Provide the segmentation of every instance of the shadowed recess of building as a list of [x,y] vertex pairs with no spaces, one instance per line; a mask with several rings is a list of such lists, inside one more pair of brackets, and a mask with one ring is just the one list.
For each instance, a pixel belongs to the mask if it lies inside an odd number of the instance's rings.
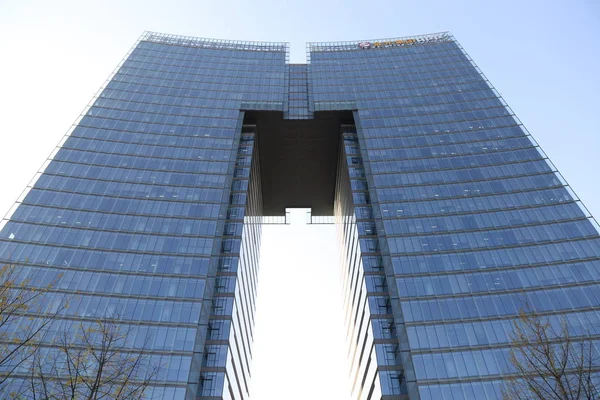
[[294,120],[284,119],[282,113],[272,112],[246,112],[244,124],[256,124],[260,158],[261,182],[263,193],[263,214],[270,216],[284,216],[286,208],[311,208],[312,216],[333,216],[335,183],[341,124],[353,124],[352,112],[318,112],[313,119],[298,119]]

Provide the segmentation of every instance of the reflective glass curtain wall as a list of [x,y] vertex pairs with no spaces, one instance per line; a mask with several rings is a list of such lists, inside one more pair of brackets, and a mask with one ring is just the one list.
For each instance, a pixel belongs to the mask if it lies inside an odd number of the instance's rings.
[[[49,311],[77,292],[77,301],[55,322],[53,332],[82,323],[91,324],[95,319],[118,316],[126,329],[133,329],[130,338],[134,352],[146,341],[152,364],[162,366],[147,395],[154,398],[193,399],[200,395],[223,392],[222,383],[227,380],[224,398],[246,399],[259,245],[261,208],[260,185],[256,178],[249,185],[254,133],[242,131],[243,108],[282,110],[287,46],[281,43],[233,42],[145,33],[95,99],[4,225],[0,234],[0,261],[21,266],[18,278],[29,280],[34,287],[43,287],[57,278],[45,300]],[[23,379],[14,379],[1,396],[27,384]]]
[[[287,44],[225,41],[145,33],[93,101],[0,228],[0,262],[19,265],[19,278],[40,289],[57,280],[44,299],[49,314],[76,292],[79,299],[53,324],[51,333],[88,325],[100,318],[119,317],[124,327],[132,328],[131,348],[135,353],[145,342],[153,363],[164,366],[148,393],[156,398],[193,399],[247,399],[262,208],[259,143],[261,127],[244,120],[245,111],[277,111],[287,120],[311,119],[321,111],[351,111],[355,123],[341,126],[337,174],[334,209],[338,225],[345,299],[351,385],[354,399],[499,399],[503,376],[512,373],[507,358],[512,321],[524,304],[556,321],[566,317],[573,335],[600,334],[600,238],[596,224],[538,146],[453,37],[446,33],[370,42],[309,43],[307,65],[288,64]],[[26,384],[26,369],[21,369],[1,396]]]
[[[371,300],[387,292],[396,327],[383,333],[378,302],[369,303],[372,334],[396,335],[398,348],[377,354],[378,370],[401,369],[400,383],[386,388],[383,378],[380,383],[396,400],[408,393],[409,399],[501,399],[502,376],[513,373],[508,361],[509,340],[513,319],[524,306],[555,320],[566,319],[573,335],[600,334],[600,257],[600,241],[597,225],[523,126],[456,41],[448,33],[375,42],[309,43],[309,96],[314,111],[353,107],[360,153],[345,157],[350,171],[364,170],[365,184],[351,187],[355,213],[345,218],[356,219],[364,279],[354,290],[357,298],[363,290]],[[378,260],[370,255],[375,250],[380,251],[386,279],[384,283],[376,271]],[[375,337],[374,343],[388,344],[387,339]],[[373,362],[365,356],[362,363]]]

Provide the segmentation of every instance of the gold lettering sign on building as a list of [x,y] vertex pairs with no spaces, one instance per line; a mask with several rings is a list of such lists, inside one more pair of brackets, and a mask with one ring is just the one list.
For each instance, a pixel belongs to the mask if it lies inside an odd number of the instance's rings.
[[379,41],[371,43],[367,41],[358,43],[358,45],[361,49],[365,49],[387,47],[392,47],[410,45],[430,43],[437,42],[442,42],[451,41],[450,37],[446,34],[442,35],[427,37],[422,37],[415,39],[402,39],[386,41]]

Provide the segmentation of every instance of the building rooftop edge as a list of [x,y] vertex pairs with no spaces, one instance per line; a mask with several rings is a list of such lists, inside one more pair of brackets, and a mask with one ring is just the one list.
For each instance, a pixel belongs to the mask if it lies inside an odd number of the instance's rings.
[[380,47],[393,47],[416,44],[423,44],[435,42],[450,41],[454,40],[452,35],[449,31],[433,33],[400,37],[375,39],[329,42],[307,42],[307,53],[325,51],[339,51],[360,49]]
[[140,36],[139,41],[146,41],[150,42],[184,46],[220,49],[260,51],[270,51],[289,52],[289,42],[267,42],[253,41],[231,40],[187,36],[147,31],[146,31]]
[[[208,38],[170,34],[150,31],[145,31],[141,36],[139,41],[145,41],[176,45],[222,49],[262,51],[276,51],[289,52],[289,42],[276,42],[232,40]],[[405,45],[454,40],[452,34],[448,31],[433,33],[390,38],[327,42],[306,42],[307,52],[353,50],[359,48],[382,47],[400,46]]]

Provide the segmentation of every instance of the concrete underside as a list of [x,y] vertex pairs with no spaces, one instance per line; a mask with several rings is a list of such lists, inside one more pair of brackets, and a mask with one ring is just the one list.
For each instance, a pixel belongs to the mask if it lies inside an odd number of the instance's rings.
[[341,124],[353,123],[352,113],[348,111],[342,112],[315,112],[315,118],[310,120],[285,120],[280,112],[247,111],[245,115],[244,124],[253,124],[257,126],[263,201],[263,215],[274,216],[285,215],[285,208],[311,208],[314,216],[333,216],[333,206]]

